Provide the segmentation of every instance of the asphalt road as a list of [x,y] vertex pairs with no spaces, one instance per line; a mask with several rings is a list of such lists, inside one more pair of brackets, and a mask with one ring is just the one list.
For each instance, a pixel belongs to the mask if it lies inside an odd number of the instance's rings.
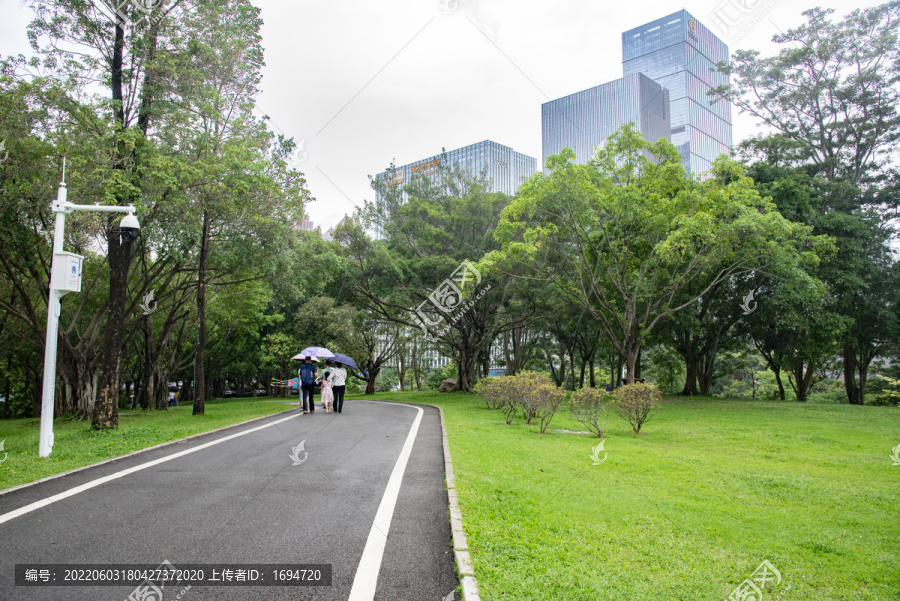
[[[123,459],[0,496],[0,600],[48,600],[125,601],[131,594],[134,601],[269,600],[347,600],[353,591],[354,599],[441,601],[457,586],[448,520],[439,411],[433,408],[367,401],[345,401],[344,413],[282,414]],[[135,586],[15,586],[15,564],[160,564],[167,560],[177,567],[189,564],[332,564],[332,585],[312,587],[260,586],[224,586],[164,587],[161,598],[133,596]],[[9,514],[35,503],[155,460],[161,461],[14,517]],[[229,437],[233,438],[169,459],[165,458]],[[399,487],[394,507],[390,505],[391,482]],[[297,452],[298,466],[292,458],[292,449],[303,442],[305,450]],[[365,591],[366,574],[376,590]],[[402,469],[404,444],[408,461]],[[384,551],[379,554],[379,533]]]

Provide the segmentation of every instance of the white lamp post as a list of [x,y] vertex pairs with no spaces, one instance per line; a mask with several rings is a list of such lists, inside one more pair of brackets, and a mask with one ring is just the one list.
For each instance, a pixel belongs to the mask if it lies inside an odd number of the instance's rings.
[[45,346],[41,419],[39,443],[39,457],[49,457],[53,443],[53,426],[58,330],[58,324],[60,313],[60,299],[70,292],[81,292],[83,256],[63,251],[65,216],[75,211],[110,212],[128,213],[120,222],[121,238],[123,242],[130,242],[136,239],[140,225],[135,215],[134,205],[126,206],[76,205],[68,202],[65,180],[65,158],[63,165],[63,180],[60,184],[57,199],[51,203],[51,209],[55,216],[55,229],[54,234]]

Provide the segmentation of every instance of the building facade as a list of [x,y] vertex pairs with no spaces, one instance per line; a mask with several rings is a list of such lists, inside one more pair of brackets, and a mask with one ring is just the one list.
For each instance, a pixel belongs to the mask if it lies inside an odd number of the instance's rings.
[[436,155],[379,173],[374,179],[384,181],[388,186],[404,185],[420,178],[438,174],[442,166],[458,166],[472,176],[477,177],[486,176],[490,184],[489,192],[502,192],[511,196],[516,194],[520,185],[537,170],[537,162],[535,158],[516,151],[509,147],[487,140],[475,144]]
[[546,158],[568,147],[576,153],[576,163],[586,163],[592,159],[595,149],[624,124],[633,123],[646,139],[653,141],[663,138],[669,139],[670,127],[669,92],[643,74],[638,73],[542,104],[542,166],[546,172]]
[[691,173],[707,172],[715,158],[730,151],[732,143],[732,119],[730,102],[709,95],[709,90],[730,82],[729,78],[716,70],[716,64],[729,61],[729,50],[727,45],[684,9],[675,13],[622,33],[623,59],[623,70],[625,77],[641,72],[669,91],[671,112],[671,140],[681,153],[683,166]]
[[729,82],[729,78],[715,69],[716,64],[729,58],[728,46],[683,9],[677,12],[622,33],[624,78],[545,103],[542,107],[543,167],[546,172],[546,158],[566,147],[574,149],[579,163],[588,162],[593,156],[594,150],[613,132],[630,121],[650,142],[666,137],[679,149],[685,169],[691,173],[707,172],[715,158],[730,151],[732,140],[731,106],[729,102],[709,95],[710,89]]

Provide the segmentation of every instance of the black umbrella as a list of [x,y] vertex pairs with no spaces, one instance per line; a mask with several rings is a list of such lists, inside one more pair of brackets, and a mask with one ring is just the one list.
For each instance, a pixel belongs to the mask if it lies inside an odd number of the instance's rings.
[[339,353],[335,353],[331,360],[331,361],[339,363],[353,368],[357,370],[360,369],[354,360],[348,356]]

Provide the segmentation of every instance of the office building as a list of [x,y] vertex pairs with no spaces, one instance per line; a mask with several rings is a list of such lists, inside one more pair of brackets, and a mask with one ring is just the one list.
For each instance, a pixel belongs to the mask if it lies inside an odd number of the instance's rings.
[[728,46],[684,9],[675,13],[622,33],[624,76],[642,73],[669,91],[671,112],[671,140],[681,153],[683,165],[689,172],[698,173],[708,171],[714,158],[729,152],[732,144],[732,119],[730,102],[710,96],[708,90],[729,83],[729,78],[716,70],[716,64],[730,60]]
[[574,149],[579,163],[587,162],[593,155],[593,149],[624,124],[631,122],[650,142],[665,137],[675,145],[681,154],[683,165],[688,172],[697,173],[708,171],[714,158],[729,152],[733,140],[730,102],[720,99],[714,103],[708,93],[710,89],[729,82],[729,78],[715,69],[716,63],[728,60],[728,47],[684,9],[675,13],[622,33],[624,78],[545,103],[542,108],[543,148],[542,166],[546,172],[546,158],[566,147]]
[[444,152],[412,163],[397,167],[391,173],[387,170],[377,175],[375,179],[379,179],[391,186],[406,184],[423,177],[436,175],[443,166],[459,166],[473,177],[486,176],[489,182],[489,192],[502,192],[511,196],[515,195],[520,185],[537,170],[537,162],[535,158],[516,151],[509,147],[486,140],[458,149]]
[[[489,192],[501,192],[511,196],[515,195],[522,183],[537,171],[537,162],[535,158],[516,151],[509,147],[487,140],[475,144],[449,151],[379,173],[372,179],[377,182],[383,182],[388,186],[403,186],[411,183],[420,178],[437,176],[443,167],[459,167],[470,177],[487,177]],[[379,225],[375,224],[371,233],[374,238],[379,239],[384,236]],[[406,201],[408,195],[404,191],[401,195],[402,202]],[[382,199],[379,193],[375,201],[380,204]]]
[[663,138],[669,139],[670,126],[669,107],[669,92],[643,74],[639,73],[550,101],[542,105],[542,144],[543,166],[546,171],[546,158],[568,147],[576,153],[576,163],[586,163],[593,157],[595,149],[609,136],[626,123],[633,122],[646,139],[653,141]]

